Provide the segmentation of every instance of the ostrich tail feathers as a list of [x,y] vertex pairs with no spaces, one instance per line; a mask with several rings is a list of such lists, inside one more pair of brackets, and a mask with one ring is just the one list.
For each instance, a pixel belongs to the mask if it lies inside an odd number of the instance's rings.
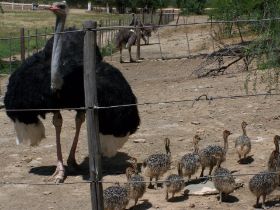
[[17,137],[16,140],[17,144],[22,144],[20,143],[26,144],[31,146],[35,146],[39,145],[39,144],[44,137],[45,139],[45,128],[42,122],[38,119],[38,122],[33,124],[27,124],[20,122],[17,120],[16,120],[14,125]]

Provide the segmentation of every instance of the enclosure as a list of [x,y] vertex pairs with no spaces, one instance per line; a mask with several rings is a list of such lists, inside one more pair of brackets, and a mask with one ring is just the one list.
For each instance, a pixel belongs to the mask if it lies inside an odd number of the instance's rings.
[[[227,66],[232,61],[230,56],[221,62],[218,58],[210,59],[209,55],[220,49],[220,43],[213,38],[215,28],[205,16],[180,17],[176,27],[176,18],[166,26],[159,27],[152,35],[149,45],[141,44],[141,62],[119,64],[119,54],[109,47],[109,55],[104,59],[120,69],[129,82],[138,100],[141,122],[139,129],[128,141],[115,158],[103,160],[104,188],[116,182],[126,182],[124,172],[127,165],[126,160],[135,156],[141,164],[149,154],[164,151],[163,139],[168,136],[171,141],[172,167],[163,177],[176,172],[176,161],[186,153],[193,151],[192,139],[195,134],[201,135],[203,139],[198,146],[203,148],[211,144],[217,144],[222,145],[222,130],[227,129],[233,132],[229,139],[229,149],[226,162],[222,165],[237,174],[246,174],[235,178],[240,182],[245,183],[243,187],[236,190],[220,205],[216,195],[200,196],[188,195],[187,191],[181,193],[171,202],[165,202],[164,189],[148,189],[139,203],[134,209],[220,209],[252,209],[256,198],[249,192],[248,182],[252,175],[245,175],[256,173],[267,168],[268,157],[273,149],[273,136],[278,133],[280,122],[278,111],[279,103],[279,95],[268,88],[266,83],[258,83],[256,90],[254,87],[254,78],[248,77],[251,73],[244,70],[244,65],[242,61],[232,64],[223,72],[211,76],[199,78],[200,72],[206,72],[210,69],[219,69],[223,65]],[[84,170],[79,174],[69,174],[64,184],[58,185],[44,182],[55,170],[55,134],[50,114],[44,122],[46,129],[46,138],[39,147],[15,146],[15,133],[11,123],[7,117],[4,109],[0,109],[1,120],[0,145],[0,209],[91,209],[88,170],[88,155],[86,125],[83,126],[77,153],[77,158]],[[241,134],[240,124],[244,119],[249,125],[247,131],[252,141],[251,162],[247,164],[239,164],[237,155],[234,148],[234,139]],[[70,149],[70,142],[74,133],[74,112],[63,111],[64,122],[61,136],[63,152],[65,156]],[[273,210],[279,208],[279,194],[277,190],[266,199]],[[0,76],[1,82],[1,94],[4,96],[8,75]],[[231,44],[239,41],[239,36],[223,41]],[[257,72],[256,78],[263,77],[264,73]],[[103,34],[109,41],[113,35]],[[129,202],[127,209],[133,207],[133,202]],[[133,56],[136,57],[136,45],[133,49]],[[204,100],[203,95],[211,100]],[[124,54],[124,58],[128,59],[128,55]],[[104,30],[109,34],[110,29]],[[250,40],[250,36],[243,38]],[[194,177],[199,175],[200,170]]]

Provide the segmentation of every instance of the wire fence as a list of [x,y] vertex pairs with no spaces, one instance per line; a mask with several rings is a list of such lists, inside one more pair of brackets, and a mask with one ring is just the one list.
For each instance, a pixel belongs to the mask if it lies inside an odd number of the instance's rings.
[[[18,32],[18,34],[12,32],[9,37],[0,37],[0,73],[10,73],[14,71],[21,63],[25,58],[30,56],[42,49],[45,45],[48,39],[50,39],[54,34],[54,27],[47,27],[43,28],[39,28],[33,29],[21,28]],[[120,28],[124,27],[128,27],[131,22],[131,17],[126,14],[123,18],[115,19],[103,19],[99,20],[98,25],[99,28],[98,33],[98,45],[103,55],[112,55],[115,51],[114,40],[117,33]],[[149,18],[143,19],[143,24],[149,23],[153,23],[158,24],[160,18],[160,14],[154,13],[149,16]],[[174,20],[175,16],[175,13],[167,13],[169,14],[162,13],[161,23],[165,25]],[[73,33],[81,31],[77,29],[66,33]]]
[[[163,13],[161,24],[158,24],[160,18],[159,14],[153,14],[150,19],[146,18],[144,24],[153,23],[152,25],[147,25],[140,28],[153,29],[152,42],[144,43],[141,50],[142,58],[145,59],[169,59],[188,58],[197,55],[197,49],[191,45],[194,40],[195,39],[188,34],[189,27],[201,26],[202,27],[212,25],[206,30],[207,32],[208,40],[201,38],[200,51],[202,50],[205,53],[213,52],[219,48],[215,47],[219,45],[213,36],[213,25],[236,24],[238,23],[247,24],[272,21],[280,21],[278,17],[271,19],[253,19],[225,21],[207,20],[199,20],[199,18],[185,17],[183,19],[183,23],[178,22],[174,23],[177,17],[175,13]],[[25,58],[30,56],[43,48],[49,38],[54,35],[54,27],[51,28],[45,27],[46,28],[30,29],[21,28],[18,35],[11,34],[10,37],[0,37],[0,73],[9,73],[15,70]],[[98,39],[97,43],[103,55],[112,57],[116,50],[114,39],[118,31],[125,28],[130,29],[136,29],[128,24],[131,22],[131,17],[126,16],[126,18],[117,20],[105,19],[98,21],[97,35]],[[159,29],[169,29],[167,28],[185,29],[185,37],[178,38],[170,36],[170,39],[164,40],[163,39],[166,34]],[[170,51],[170,46],[176,45],[177,50]],[[75,30],[66,33],[74,33],[83,30]],[[212,49],[208,48],[213,45]]]
[[[74,109],[75,110],[103,109],[110,109],[122,107],[133,106],[157,105],[166,104],[170,104],[187,102],[191,102],[191,106],[193,106],[199,101],[205,101],[210,102],[214,100],[233,99],[238,99],[251,97],[270,96],[279,96],[280,94],[276,93],[260,93],[258,94],[233,95],[219,96],[210,96],[206,94],[201,95],[195,98],[189,99],[183,99],[166,101],[150,102],[146,102],[134,104],[130,104],[107,106],[79,107],[74,108],[72,107],[60,109],[17,109],[11,110],[1,109],[1,111],[7,111],[12,112],[21,111],[19,112],[28,111],[53,111]],[[98,31],[99,33],[97,37],[101,37],[97,41],[101,47],[107,42],[108,43],[112,42],[113,38],[115,35],[116,31],[122,28],[131,28],[131,26],[124,25],[124,26],[119,25],[113,27],[101,26],[101,27],[97,29],[91,31]],[[23,38],[28,39],[35,38],[35,45],[39,47],[35,49],[40,50],[38,37],[42,37],[42,42],[46,42],[47,40],[54,33],[40,33],[38,32],[33,35],[24,35],[19,38],[17,37],[6,39],[5,38],[1,41],[8,41],[10,47],[11,45],[11,40],[19,40]],[[201,22],[176,24],[164,25],[156,25],[157,28],[172,27],[187,26],[211,24],[235,23],[239,21],[241,22],[245,22],[245,20],[237,20],[235,21],[207,21]],[[56,186],[60,184],[48,183],[36,183],[20,182],[4,181],[0,181],[0,185],[51,185]],[[113,184],[117,182],[100,180],[94,181],[95,180],[88,181],[84,181],[70,182],[66,182],[63,184],[90,184],[95,182],[102,183]],[[210,178],[226,177],[227,175],[223,176],[213,176],[201,177],[197,179],[181,179],[185,182],[199,180],[207,180]],[[234,173],[229,176],[237,177],[246,176],[253,176],[259,173],[252,173],[234,174]],[[271,19],[264,19],[262,20],[247,20],[248,22],[271,21]],[[157,183],[165,183],[170,181],[164,180],[158,180]],[[279,174],[279,172],[269,172],[262,172],[268,174]],[[70,33],[74,33],[82,30],[77,30]],[[273,20],[280,20],[280,18],[276,18]],[[143,181],[143,183],[150,183],[146,181]],[[118,182],[121,183],[129,183],[127,182]],[[166,24],[171,21],[169,19]],[[151,26],[143,26],[147,28]],[[11,62],[11,58],[12,54],[9,58]],[[103,36],[101,32],[104,32]],[[159,46],[161,43],[159,40]],[[31,42],[30,40],[26,42]]]
[[131,104],[124,104],[108,106],[103,106],[83,107],[77,107],[57,108],[58,109],[52,108],[47,109],[41,108],[35,109],[31,108],[25,109],[5,109],[4,107],[0,107],[0,111],[5,112],[25,112],[40,111],[44,111],[51,112],[63,110],[70,110],[83,111],[95,109],[97,110],[106,109],[111,109],[125,107],[139,106],[156,105],[172,104],[179,103],[192,102],[190,107],[192,107],[199,101],[207,101],[209,105],[211,102],[215,100],[232,99],[237,99],[254,97],[258,97],[265,96],[263,97],[274,96],[280,96],[280,93],[259,93],[255,94],[250,94],[236,95],[216,96],[208,96],[207,94],[203,94],[195,98],[191,99],[185,99],[155,102],[147,102]]
[[[32,183],[26,182],[22,182],[4,181],[0,181],[0,185],[20,185],[39,186],[43,185],[50,186],[66,185],[83,184],[88,184],[96,182],[104,184],[114,184],[119,183],[117,184],[137,183],[151,183],[151,181],[133,181],[129,180],[125,181],[106,181],[102,180],[96,181],[85,180],[83,181],[68,182],[60,183],[40,182],[37,183],[33,182]],[[186,183],[192,183],[192,182],[201,180],[204,183],[214,178],[232,177],[237,178],[235,177],[253,176],[262,174],[263,175],[279,175],[280,171],[261,171],[263,172],[255,173],[250,173],[234,174],[234,173],[223,175],[212,175],[194,178],[192,179],[186,179],[182,177],[181,179],[176,179],[176,182],[184,181]],[[160,183],[169,183],[172,181],[166,180],[158,180],[155,182]]]

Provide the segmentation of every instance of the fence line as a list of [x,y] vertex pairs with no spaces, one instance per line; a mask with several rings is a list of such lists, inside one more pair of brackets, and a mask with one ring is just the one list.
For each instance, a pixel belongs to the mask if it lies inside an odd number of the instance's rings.
[[[171,27],[188,26],[199,25],[216,24],[227,23],[249,23],[256,22],[280,20],[280,16],[276,18],[266,19],[252,19],[242,20],[222,21],[210,21],[196,22],[190,23],[170,24],[153,24],[151,27],[150,25],[146,26],[142,26],[139,28],[145,28],[149,29],[154,27],[158,28]],[[97,29],[89,29],[92,31],[114,30],[125,29],[136,29],[140,27],[125,25],[120,26],[116,25],[102,26],[103,22],[103,20],[101,26],[96,28]],[[40,36],[46,36],[46,35],[50,36],[55,34],[57,33],[43,33],[35,35],[25,36],[23,37],[25,38]],[[85,31],[81,29],[81,30],[75,29],[77,30],[70,31],[58,32],[57,34],[73,33],[78,32]],[[3,38],[0,37],[0,40],[20,39],[20,35],[15,37]]]
[[136,106],[157,105],[171,104],[178,103],[188,102],[192,102],[191,108],[192,107],[193,107],[196,102],[201,101],[208,101],[210,105],[210,103],[215,100],[230,99],[238,99],[251,97],[270,96],[280,96],[280,93],[260,93],[256,94],[252,94],[238,95],[216,96],[208,96],[207,94],[203,94],[193,99],[188,99],[176,100],[157,102],[147,102],[131,104],[116,105],[108,106],[96,106],[96,105],[92,107],[62,108],[58,108],[40,109],[31,109],[33,108],[27,109],[1,109],[0,107],[0,111],[9,112],[19,112],[38,111],[49,111],[72,110],[79,110],[83,111],[95,109],[109,109],[125,107]]
[[[102,180],[96,181],[88,181],[87,180],[83,181],[68,182],[62,183],[53,183],[43,182],[37,183],[29,182],[31,183],[25,182],[20,182],[4,181],[0,181],[0,185],[16,185],[43,186],[58,186],[65,185],[84,184],[89,184],[99,182],[97,183],[108,184],[116,184],[116,183],[120,184],[139,183],[150,183],[150,181],[106,181]],[[254,173],[248,173],[236,174],[232,173],[228,175],[212,175],[200,177],[192,179],[188,179],[182,178],[175,181],[183,181],[186,183],[200,180],[203,181],[208,181],[209,179],[225,177],[231,177],[229,176],[235,177],[239,177],[252,176],[260,174],[274,174],[279,175],[280,171],[260,171],[262,172]],[[170,183],[170,181],[166,180],[158,180],[157,183]]]
[[6,2],[0,2],[0,4],[4,7],[2,8],[6,10],[8,6],[8,9],[15,10],[16,8],[20,8],[20,10],[29,10],[42,9],[50,5],[44,4],[40,4],[26,3],[22,3]]

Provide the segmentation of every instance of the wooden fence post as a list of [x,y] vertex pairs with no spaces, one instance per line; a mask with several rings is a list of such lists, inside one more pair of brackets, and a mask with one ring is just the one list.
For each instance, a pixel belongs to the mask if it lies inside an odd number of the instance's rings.
[[141,34],[140,23],[139,21],[136,27],[138,28],[136,28],[137,40],[137,55],[136,56],[137,60],[140,60],[140,48],[141,36],[140,32]]
[[20,42],[21,56],[21,61],[23,62],[25,59],[25,39],[24,32],[24,28],[21,28],[20,31]]
[[38,45],[38,30],[36,27],[35,32],[35,38],[36,48],[36,52],[40,51],[37,49],[39,48]]
[[27,55],[29,58],[30,54],[30,32],[28,29],[27,34]]
[[88,29],[97,29],[97,21],[84,21],[84,29],[86,29],[86,34],[84,40],[84,80],[85,98],[86,116],[87,126],[88,144],[89,156],[90,178],[91,182],[90,186],[91,190],[91,194],[92,210],[103,210],[103,194],[102,183],[98,181],[102,180],[101,156],[100,149],[99,130],[98,109],[95,109],[95,106],[98,106],[97,100],[96,77],[96,31],[91,31]]

